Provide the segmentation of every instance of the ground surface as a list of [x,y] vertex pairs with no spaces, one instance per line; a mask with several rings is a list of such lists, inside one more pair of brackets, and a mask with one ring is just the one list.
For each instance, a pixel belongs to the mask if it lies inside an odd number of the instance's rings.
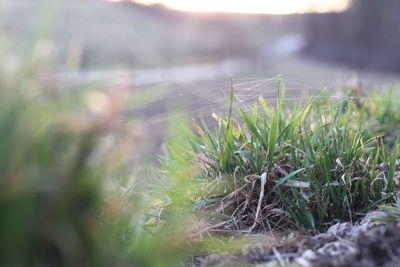
[[195,266],[312,266],[330,267],[349,266],[347,267],[358,266],[373,267],[382,266],[391,267],[400,266],[400,226],[395,224],[386,224],[376,221],[372,218],[385,217],[384,213],[376,211],[368,214],[358,223],[339,223],[331,227],[327,232],[314,236],[308,236],[295,233],[287,233],[264,235],[255,235],[246,238],[252,242],[249,242],[238,252],[229,255],[221,253],[195,257],[192,263]]

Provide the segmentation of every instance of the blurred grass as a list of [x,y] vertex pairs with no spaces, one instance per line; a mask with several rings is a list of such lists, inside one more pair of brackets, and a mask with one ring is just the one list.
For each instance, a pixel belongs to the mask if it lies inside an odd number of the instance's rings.
[[[28,58],[12,57],[19,60],[12,70],[5,60],[1,65],[0,99],[0,266],[178,266],[188,251],[183,242],[188,230],[180,220],[170,219],[162,223],[157,221],[156,201],[164,191],[164,186],[153,190],[147,183],[153,174],[145,161],[146,153],[139,121],[130,121],[125,115],[126,104],[131,102],[124,88],[117,86],[107,89],[94,87],[86,88],[74,87],[68,88],[40,74],[47,61],[40,49],[33,49]],[[145,95],[135,94],[136,101],[142,102],[149,98]],[[177,217],[171,207],[171,219]],[[130,112],[134,112],[136,108],[130,107]],[[13,53],[9,50],[2,53]]]

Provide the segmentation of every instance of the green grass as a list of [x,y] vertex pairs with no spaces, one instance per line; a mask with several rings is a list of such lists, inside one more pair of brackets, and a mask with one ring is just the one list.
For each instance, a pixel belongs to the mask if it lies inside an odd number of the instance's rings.
[[395,222],[400,223],[400,199],[396,199],[396,203],[393,205],[385,205],[379,206],[380,210],[384,212],[385,214],[385,216],[374,218],[377,222],[378,221],[386,223],[393,223]]
[[[373,98],[370,102],[370,111],[373,115],[375,122],[372,126],[374,131],[384,136],[385,140],[392,143],[392,145],[395,140],[394,136],[400,137],[400,127],[399,129],[400,121],[400,106],[398,102],[398,94],[393,90],[382,93],[376,93],[372,94],[372,98]],[[378,99],[380,101],[375,102],[374,99]]]
[[[361,101],[346,95],[340,102],[334,102],[323,95],[312,98],[300,108],[292,104],[285,107],[284,94],[284,83],[281,79],[278,83],[278,97],[274,106],[268,105],[262,97],[248,112],[243,107],[237,110],[235,119],[230,110],[228,116],[213,114],[214,118],[219,122],[218,129],[210,130],[204,122],[200,125],[193,121],[193,131],[186,129],[188,136],[188,147],[179,150],[175,147],[170,147],[172,157],[164,159],[164,168],[170,171],[178,164],[182,166],[186,164],[197,166],[200,171],[190,177],[198,185],[191,195],[193,206],[214,214],[217,205],[227,206],[223,215],[228,218],[224,227],[230,229],[261,229],[262,225],[274,228],[281,228],[287,226],[315,231],[321,231],[338,221],[354,221],[361,215],[383,203],[391,202],[397,190],[394,179],[398,152],[398,132],[388,130],[398,128],[398,111],[400,104],[393,101],[393,97],[380,97],[376,95],[370,100]],[[261,178],[264,174],[267,179],[263,182]]]

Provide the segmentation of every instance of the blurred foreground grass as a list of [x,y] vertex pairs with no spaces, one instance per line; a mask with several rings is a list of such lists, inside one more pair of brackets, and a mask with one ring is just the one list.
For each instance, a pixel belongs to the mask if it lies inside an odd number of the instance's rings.
[[146,183],[147,174],[146,163],[131,155],[143,152],[140,136],[140,123],[130,121],[124,116],[123,107],[126,95],[124,89],[117,86],[106,90],[99,88],[62,88],[39,74],[44,64],[39,57],[33,55],[28,59],[21,60],[19,67],[11,71],[7,65],[1,64],[0,98],[0,266],[176,266],[186,251],[182,243],[187,228],[178,226],[182,222],[171,220],[161,226],[151,223],[150,219],[157,216],[153,207],[155,192],[151,193]]

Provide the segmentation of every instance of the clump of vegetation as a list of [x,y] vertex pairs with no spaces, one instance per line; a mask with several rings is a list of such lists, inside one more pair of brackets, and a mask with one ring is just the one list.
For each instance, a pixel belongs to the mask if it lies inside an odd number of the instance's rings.
[[191,198],[193,209],[221,219],[212,226],[222,231],[237,230],[250,232],[258,230],[297,228],[314,231],[321,231],[338,221],[353,221],[366,212],[375,208],[380,204],[392,201],[397,190],[395,179],[398,150],[397,136],[394,131],[384,138],[373,126],[379,121],[380,129],[385,129],[386,123],[396,123],[392,120],[386,121],[386,118],[396,117],[399,104],[392,101],[390,108],[383,98],[355,102],[353,97],[345,96],[338,104],[323,96],[311,98],[309,102],[301,107],[286,108],[284,98],[284,83],[279,80],[278,96],[275,106],[268,105],[264,99],[260,97],[249,113],[242,108],[238,110],[236,118],[230,109],[228,116],[212,114],[219,124],[215,131],[210,130],[205,123],[200,126],[197,122],[193,122],[194,131],[186,130],[189,137],[189,146],[182,151],[170,146],[171,157],[164,159],[164,166],[169,171],[177,164],[191,163],[199,169],[190,178],[198,184],[192,191]]

